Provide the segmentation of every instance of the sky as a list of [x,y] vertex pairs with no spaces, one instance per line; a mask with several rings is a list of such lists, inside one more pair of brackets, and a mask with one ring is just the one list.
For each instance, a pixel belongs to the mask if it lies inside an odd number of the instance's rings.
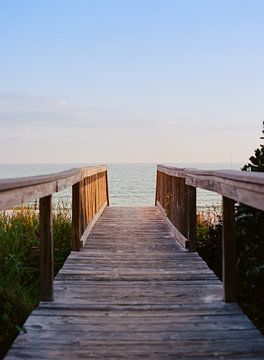
[[264,0],[183,0],[0,0],[0,163],[85,163],[138,162],[171,163],[191,162],[245,162],[259,144],[264,116]]

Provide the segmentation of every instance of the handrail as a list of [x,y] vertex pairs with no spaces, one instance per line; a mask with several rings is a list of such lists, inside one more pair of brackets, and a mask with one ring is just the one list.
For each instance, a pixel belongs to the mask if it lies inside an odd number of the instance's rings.
[[13,206],[34,199],[49,195],[53,193],[61,191],[81,181],[85,178],[91,176],[107,171],[106,166],[95,166],[97,167],[78,168],[47,175],[33,176],[20,178],[4,179],[0,179],[0,211],[8,209]]
[[208,170],[192,168],[183,168],[172,166],[161,165],[157,165],[157,169],[169,175],[173,175],[177,173],[182,173],[182,177],[186,177],[187,174],[206,176],[215,176],[236,181],[242,181],[246,183],[251,183],[264,185],[264,172],[251,172],[235,170],[225,169],[212,170]]
[[24,177],[20,178],[0,179],[0,191],[16,189],[17,188],[25,187],[33,185],[39,185],[48,182],[68,178],[75,175],[80,175],[80,169],[78,168],[74,169],[73,167],[73,169],[45,175],[41,175]]
[[236,241],[235,232],[235,203],[239,202],[263,211],[264,209],[264,173],[250,172],[245,172],[234,170],[204,170],[174,167],[173,166],[157,165],[157,174],[156,197],[155,203],[163,213],[172,232],[181,243],[191,251],[196,251],[196,188],[200,188],[218,193],[223,196],[223,219],[222,242],[222,267],[224,290],[224,301],[229,302],[236,301],[237,297],[237,279],[236,281],[237,265]]
[[72,169],[53,174],[10,179],[0,179],[0,211],[9,209],[13,206],[23,203],[30,200],[39,198],[40,239],[40,281],[41,293],[40,298],[44,301],[49,301],[53,300],[53,250],[52,227],[52,194],[72,186],[72,250],[77,251],[83,246],[92,227],[100,216],[109,202],[107,171],[106,166],[95,166],[91,167]]
[[242,202],[247,205],[264,211],[264,173],[250,172],[246,172],[235,170],[203,170],[172,167],[170,166],[158,165],[157,170],[170,176],[174,176],[184,178],[186,185],[197,187],[207,190],[216,192],[221,195],[225,196],[238,202]]

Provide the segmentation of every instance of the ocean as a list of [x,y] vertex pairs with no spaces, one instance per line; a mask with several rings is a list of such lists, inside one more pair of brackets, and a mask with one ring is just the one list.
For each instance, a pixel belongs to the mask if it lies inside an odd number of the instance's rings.
[[[156,180],[156,170],[157,164],[145,164],[141,163],[133,164],[107,164],[108,170],[109,187],[110,195],[110,205],[115,206],[149,206],[154,205]],[[62,171],[72,168],[96,165],[94,164],[2,164],[0,167],[0,178],[11,178],[47,174]],[[197,205],[198,209],[203,210],[207,208],[217,207],[221,206],[221,198],[218,194],[204,190],[198,189],[197,194]],[[242,164],[232,164],[218,163],[213,164],[205,163],[182,163],[178,164],[167,164],[174,166],[203,169],[240,169]],[[61,199],[71,205],[71,187],[59,193],[53,195],[54,203],[56,203]]]

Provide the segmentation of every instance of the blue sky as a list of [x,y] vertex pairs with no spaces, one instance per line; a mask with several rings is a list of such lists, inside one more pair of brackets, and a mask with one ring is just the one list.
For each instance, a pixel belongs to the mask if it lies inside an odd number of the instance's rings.
[[0,163],[9,162],[215,162],[245,162],[260,142],[261,126],[264,117],[264,2],[255,0],[250,1],[160,0],[30,0],[2,0],[0,6]]

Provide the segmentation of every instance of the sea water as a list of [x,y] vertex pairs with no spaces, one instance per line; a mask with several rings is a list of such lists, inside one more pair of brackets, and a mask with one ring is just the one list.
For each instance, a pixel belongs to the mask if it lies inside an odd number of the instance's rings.
[[[110,205],[115,206],[154,206],[155,196],[156,176],[157,164],[145,164],[141,163],[133,164],[121,164],[106,164],[108,169],[108,175],[110,199]],[[2,164],[0,167],[0,178],[13,178],[48,174],[70,169],[88,166],[99,165],[97,164]],[[198,189],[197,194],[197,203],[198,209],[204,209],[214,207],[219,207],[221,204],[221,197],[216,193]],[[202,163],[197,164],[191,163],[182,163],[180,164],[167,164],[173,166],[211,170],[214,169],[240,169],[242,164],[228,164],[220,163],[216,164]],[[61,192],[53,195],[53,200],[56,204],[61,198],[70,205],[71,203],[71,187]]]

